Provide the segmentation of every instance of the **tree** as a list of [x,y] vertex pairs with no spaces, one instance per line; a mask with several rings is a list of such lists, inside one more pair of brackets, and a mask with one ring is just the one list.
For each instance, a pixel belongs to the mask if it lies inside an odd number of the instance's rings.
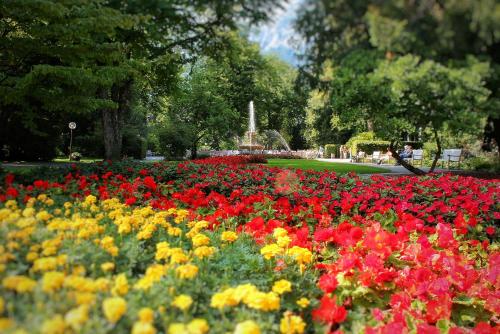
[[234,134],[232,131],[238,118],[238,113],[224,98],[223,92],[228,89],[228,83],[215,62],[207,60],[201,61],[194,65],[189,76],[184,79],[181,84],[180,92],[174,96],[169,113],[170,122],[183,129],[189,139],[192,156],[192,158],[196,158],[198,148],[200,144],[207,144],[213,147],[217,147],[223,138],[231,138]]
[[[0,3],[0,72],[0,92],[5,98],[0,103],[0,118],[9,129],[16,128],[18,121],[27,130],[41,138],[50,138],[54,135],[36,127],[46,118],[60,119],[78,112],[98,114],[102,120],[103,138],[106,158],[117,159],[121,157],[124,123],[124,119],[138,103],[134,99],[138,97],[134,92],[137,86],[146,86],[141,81],[150,79],[151,90],[162,91],[161,84],[172,85],[168,81],[176,76],[180,63],[188,61],[202,53],[214,53],[221,41],[217,32],[235,26],[238,21],[243,20],[253,23],[265,20],[278,2],[273,0],[220,1],[211,0],[139,1],[70,0],[62,2],[51,0],[6,1]],[[4,136],[1,144],[15,149],[16,143]]]
[[[38,154],[30,148],[36,146],[36,142],[44,142],[59,137],[62,127],[66,127],[70,116],[112,107],[112,103],[96,98],[96,87],[108,87],[122,75],[113,68],[112,64],[123,57],[119,43],[105,41],[114,37],[119,29],[123,30],[130,29],[135,23],[133,17],[103,6],[102,1],[85,1],[73,0],[61,2],[46,1],[4,1],[0,6],[0,93],[3,97],[0,103],[0,118],[2,138],[0,144],[10,150],[10,158],[50,158],[53,154],[54,144],[42,144],[53,150],[44,154]],[[30,140],[18,142],[16,136],[12,136],[13,131]],[[103,64],[98,68],[92,65],[97,62]]]
[[[395,59],[406,54],[411,54],[452,67],[467,66],[467,58],[472,55],[483,61],[490,61],[489,74],[482,76],[486,81],[486,86],[491,92],[485,113],[481,117],[488,120],[485,132],[484,148],[490,149],[493,137],[500,142],[500,131],[494,131],[500,128],[499,102],[500,92],[499,70],[500,56],[500,20],[498,16],[500,5],[496,0],[466,0],[462,1],[446,0],[402,1],[397,0],[385,1],[348,1],[344,0],[318,1],[309,0],[303,3],[296,22],[296,29],[306,42],[306,47],[302,55],[305,61],[304,70],[311,73],[313,87],[327,91],[335,88],[320,80],[326,62],[331,62],[334,68],[341,65],[343,60],[359,50],[378,51],[388,60]],[[332,101],[338,101],[340,97],[329,92]],[[358,82],[358,86],[364,83]]]
[[446,126],[457,134],[477,129],[481,113],[484,113],[483,105],[488,98],[489,92],[484,86],[483,77],[489,71],[488,64],[471,60],[469,66],[457,68],[447,67],[431,60],[421,61],[419,57],[408,55],[393,61],[386,61],[380,64],[373,74],[372,79],[377,86],[387,85],[390,90],[391,107],[387,108],[383,113],[375,113],[378,117],[375,130],[385,137],[391,140],[390,150],[397,161],[410,170],[418,174],[424,174],[421,170],[407,164],[400,158],[395,149],[395,144],[401,139],[401,130],[429,127],[432,131],[437,148],[430,172],[434,170],[438,159],[441,153],[441,142],[438,133]]

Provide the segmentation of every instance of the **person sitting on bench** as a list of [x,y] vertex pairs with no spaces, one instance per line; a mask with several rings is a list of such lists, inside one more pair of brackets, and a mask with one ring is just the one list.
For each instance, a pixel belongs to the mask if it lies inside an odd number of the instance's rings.
[[400,154],[400,158],[404,159],[411,158],[412,156],[412,147],[409,145],[405,145],[404,147],[404,151]]

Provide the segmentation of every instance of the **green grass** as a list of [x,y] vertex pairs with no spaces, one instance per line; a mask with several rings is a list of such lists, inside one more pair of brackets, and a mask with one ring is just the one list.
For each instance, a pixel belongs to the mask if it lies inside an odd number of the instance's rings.
[[65,157],[54,158],[53,162],[60,162],[67,163],[71,162],[86,163],[91,163],[98,162],[104,160],[101,158],[83,158],[78,161],[73,161],[75,160],[70,161],[69,158]]
[[382,168],[367,166],[353,164],[343,163],[327,162],[323,161],[300,159],[268,159],[268,166],[276,167],[280,167],[302,169],[310,169],[320,171],[325,170],[329,170],[334,171],[341,174],[350,172],[354,172],[359,174],[363,174],[380,173],[390,172],[390,170]]

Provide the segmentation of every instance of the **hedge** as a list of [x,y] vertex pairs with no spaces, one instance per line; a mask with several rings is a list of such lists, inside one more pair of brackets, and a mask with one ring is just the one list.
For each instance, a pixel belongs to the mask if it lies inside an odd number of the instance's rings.
[[340,154],[339,153],[341,144],[326,144],[325,146],[324,157],[326,158],[330,158],[333,153],[334,157],[339,157]]
[[390,143],[389,141],[375,140],[356,140],[358,141],[353,141],[351,147],[350,147],[352,154],[357,154],[357,152],[362,151],[369,155],[376,151],[386,152],[388,147],[389,147]]

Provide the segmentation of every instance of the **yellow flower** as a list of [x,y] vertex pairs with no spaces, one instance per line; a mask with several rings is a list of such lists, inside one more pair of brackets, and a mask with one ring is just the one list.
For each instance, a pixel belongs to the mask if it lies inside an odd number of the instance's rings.
[[189,330],[188,330],[187,326],[181,323],[172,323],[174,324],[170,324],[168,330],[168,334],[190,334]]
[[149,323],[153,322],[154,318],[154,312],[151,308],[145,307],[139,310],[138,316],[140,321],[143,322]]
[[10,276],[5,278],[2,282],[3,286],[8,289],[17,291],[18,293],[22,293],[29,292],[33,291],[36,286],[36,281],[24,276]]
[[204,334],[208,332],[209,330],[209,326],[206,320],[204,319],[193,319],[187,326],[187,328],[190,334]]
[[259,292],[257,288],[253,284],[247,283],[248,284],[244,284],[237,286],[233,294],[234,297],[238,302],[242,301],[245,303],[247,303],[249,296],[253,295],[255,293]]
[[291,240],[292,239],[288,236],[282,236],[277,238],[277,242],[278,246],[285,248],[286,247],[290,244]]
[[42,289],[44,292],[51,293],[61,288],[63,285],[65,278],[65,274],[61,272],[57,272],[53,271],[51,272],[47,272],[43,275],[42,282]]
[[73,294],[74,299],[77,305],[89,305],[94,304],[95,300],[96,300],[96,296],[94,293],[84,292],[77,292]]
[[2,314],[4,312],[5,308],[5,303],[4,299],[0,296],[0,314]]
[[28,252],[26,255],[26,261],[30,262],[34,262],[38,257],[38,253],[34,252]]
[[13,320],[8,318],[0,317],[0,331],[6,330],[12,327],[14,324]]
[[114,238],[109,236],[105,236],[100,242],[101,247],[106,251],[113,257],[118,255],[119,248],[114,245]]
[[178,236],[182,235],[182,230],[180,228],[176,227],[170,227],[167,229],[167,233],[171,236]]
[[95,204],[97,202],[97,198],[96,197],[92,195],[88,195],[85,199],[84,203],[89,204],[87,205]]
[[237,325],[235,329],[234,334],[261,334],[259,326],[252,320],[248,320],[243,322],[237,324]]
[[277,255],[281,254],[283,253],[283,249],[276,244],[271,244],[264,246],[260,251],[260,252],[264,257],[265,259],[269,260]]
[[216,250],[215,247],[203,246],[199,247],[194,250],[194,255],[199,258],[202,259],[206,257],[208,257],[214,254]]
[[107,298],[103,301],[102,306],[104,314],[108,321],[112,323],[116,323],[125,313],[127,309],[127,305],[125,300],[120,297],[113,297],[111,298]]
[[239,301],[236,297],[236,293],[235,295],[236,290],[232,288],[229,288],[222,292],[214,294],[211,299],[211,303],[210,306],[214,308],[222,309],[226,306],[233,306],[238,305]]
[[47,221],[53,216],[46,211],[44,210],[39,212],[36,215],[36,219],[44,221]]
[[272,291],[280,295],[286,292],[291,292],[292,288],[291,289],[292,285],[291,282],[283,279],[282,280],[276,281],[273,286],[272,289]]
[[298,305],[302,308],[306,308],[310,303],[309,299],[308,299],[304,297],[303,297],[296,301],[297,305]]
[[198,267],[194,265],[190,264],[185,264],[187,265],[182,265],[176,268],[176,274],[182,279],[191,279],[195,277],[197,275],[198,271]]
[[129,287],[126,275],[123,273],[116,276],[116,277],[114,286],[111,293],[122,296],[128,293],[129,289]]
[[71,327],[77,332],[80,331],[82,325],[87,321],[88,321],[88,306],[86,305],[82,305],[78,307],[71,310],[66,314],[64,319],[67,324]]
[[293,246],[292,248],[288,250],[287,255],[291,256],[300,264],[306,264],[311,262],[312,260],[312,254],[308,249],[297,246]]
[[196,247],[208,245],[210,243],[210,239],[206,235],[200,234],[196,234],[192,239],[193,246]]
[[285,313],[280,323],[280,330],[282,334],[301,334],[303,333],[305,329],[305,325],[306,325],[300,316],[294,315],[290,312],[285,312]]
[[58,314],[49,320],[45,320],[42,326],[41,330],[42,334],[64,334],[64,333],[66,329],[66,325],[62,316]]
[[183,294],[178,296],[173,300],[172,305],[172,306],[176,307],[183,311],[187,310],[191,305],[193,301],[191,297],[187,295]]
[[31,208],[25,208],[22,212],[22,216],[25,217],[33,217],[35,214],[35,209]]
[[266,293],[262,292],[258,292],[248,297],[248,301],[245,303],[250,307],[259,310],[265,311],[269,311],[278,310],[280,307],[280,298],[276,293],[272,292]]
[[112,262],[106,262],[102,264],[101,265],[101,270],[105,272],[113,271],[115,267],[115,264]]
[[226,231],[222,233],[221,238],[222,241],[231,242],[233,242],[237,240],[238,239],[238,235],[235,232],[231,231]]
[[168,257],[170,254],[171,250],[169,246],[168,242],[160,242],[156,244],[156,249],[155,260],[159,261],[160,260],[168,258]]
[[156,329],[155,328],[152,324],[148,322],[138,321],[139,322],[135,322],[132,328],[132,334],[154,334],[156,333]]
[[287,236],[288,234],[287,230],[283,228],[278,227],[273,230],[273,236],[276,240],[277,239],[281,237]]
[[182,248],[172,248],[170,253],[170,257],[171,257],[170,261],[172,264],[177,263],[185,263],[189,261],[189,257],[185,254]]

